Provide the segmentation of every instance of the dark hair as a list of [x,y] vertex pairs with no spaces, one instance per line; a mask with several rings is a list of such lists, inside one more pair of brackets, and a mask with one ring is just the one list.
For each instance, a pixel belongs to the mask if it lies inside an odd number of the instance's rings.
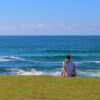
[[70,59],[71,58],[69,54],[68,56],[67,54],[66,59]]

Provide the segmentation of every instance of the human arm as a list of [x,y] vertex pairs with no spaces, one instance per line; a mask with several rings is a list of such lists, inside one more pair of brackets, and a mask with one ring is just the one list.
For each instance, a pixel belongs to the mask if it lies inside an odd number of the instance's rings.
[[66,76],[66,69],[63,63],[62,66],[61,76]]

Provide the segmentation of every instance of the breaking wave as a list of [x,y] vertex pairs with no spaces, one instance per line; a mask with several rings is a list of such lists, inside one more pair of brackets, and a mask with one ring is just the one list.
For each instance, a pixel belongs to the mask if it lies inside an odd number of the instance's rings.
[[[23,58],[15,56],[1,56],[0,58],[0,62],[11,61],[28,61],[26,62],[30,61],[28,62],[40,63],[44,63],[47,64],[45,63],[50,64],[62,64],[63,61],[57,62],[51,62],[41,61],[31,60],[27,60]],[[93,63],[100,64],[100,61],[78,61],[80,62],[75,62],[75,64],[88,63]]]
[[25,61],[25,59],[15,56],[2,56],[4,57],[0,57],[0,62],[9,61],[17,61],[15,60],[20,61]]
[[[12,75],[34,75],[38,76],[42,75],[51,76],[60,76],[61,74],[61,69],[51,70],[50,71],[44,70],[37,70],[34,68],[33,68],[29,70],[14,68],[10,68],[12,69],[7,69],[8,72],[9,70]],[[77,72],[77,76],[84,77],[100,77],[100,69],[95,69],[97,70],[91,69],[77,69],[76,72]]]

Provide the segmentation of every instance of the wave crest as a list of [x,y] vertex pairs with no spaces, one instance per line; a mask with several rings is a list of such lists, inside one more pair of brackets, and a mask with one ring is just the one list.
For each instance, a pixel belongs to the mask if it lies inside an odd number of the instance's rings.
[[[20,69],[16,68],[11,68],[13,69],[8,69],[6,70],[10,71],[11,74],[18,75],[34,75],[38,76],[41,75],[54,76],[60,76],[61,74],[61,69],[49,70],[50,71],[44,70],[37,70],[33,68],[29,70]],[[83,77],[100,77],[100,70],[99,69],[93,70],[95,69],[77,69],[76,71],[78,76]]]
[[0,58],[0,62],[9,61],[17,61],[15,60],[20,61],[27,61],[25,59],[15,56],[1,56]]

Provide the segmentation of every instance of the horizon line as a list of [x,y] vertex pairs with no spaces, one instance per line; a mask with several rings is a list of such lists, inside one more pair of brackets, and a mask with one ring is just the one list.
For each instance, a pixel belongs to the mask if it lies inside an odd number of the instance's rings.
[[100,35],[0,35],[1,36],[100,36]]

